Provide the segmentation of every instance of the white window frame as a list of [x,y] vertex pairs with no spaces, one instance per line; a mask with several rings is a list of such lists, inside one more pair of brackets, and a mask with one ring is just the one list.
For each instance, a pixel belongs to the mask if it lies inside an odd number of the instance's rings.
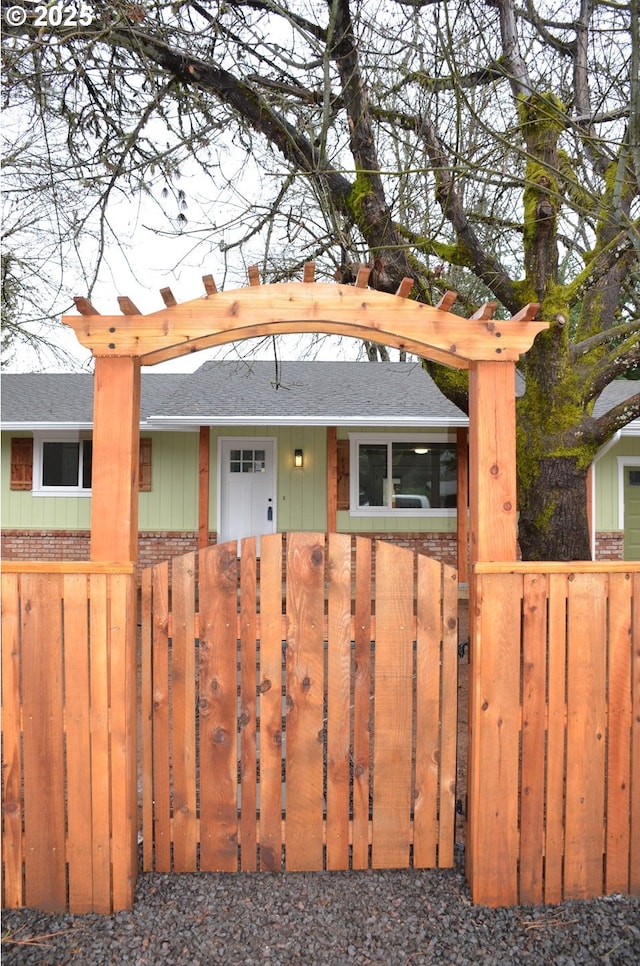
[[624,531],[625,507],[624,490],[625,492],[625,470],[628,468],[636,468],[640,467],[640,457],[626,456],[617,456],[618,483],[618,530]]
[[443,432],[433,432],[431,433],[355,433],[349,434],[350,448],[350,516],[357,517],[430,518],[457,517],[457,508],[430,507],[426,508],[395,508],[391,506],[359,506],[359,447],[363,444],[391,444],[405,442],[428,445],[434,443],[446,443],[456,445],[457,439],[455,433]]
[[82,472],[83,446],[80,446],[80,453],[78,475],[78,484],[74,486],[46,486],[42,484],[44,460],[43,443],[83,442],[92,440],[92,432],[65,431],[61,432],[34,432],[32,496],[45,497],[91,497],[91,488],[83,488],[81,484]]

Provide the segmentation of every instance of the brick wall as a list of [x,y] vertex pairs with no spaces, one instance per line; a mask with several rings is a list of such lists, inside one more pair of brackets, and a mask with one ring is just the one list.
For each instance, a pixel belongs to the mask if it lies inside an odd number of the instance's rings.
[[[4,530],[2,534],[1,554],[4,559],[27,560],[89,560],[90,531],[30,531]],[[141,532],[139,540],[139,566],[144,567],[193,550],[197,549],[197,532],[161,531],[157,532]],[[363,533],[366,537],[385,540],[400,546],[411,548],[455,567],[457,562],[456,533]],[[596,560],[622,560],[624,536],[621,531],[599,532],[596,537]],[[210,532],[209,539],[212,544],[216,542],[216,532]]]
[[624,559],[624,532],[618,530],[614,531],[603,531],[596,533],[595,546],[595,554],[596,560],[610,560],[612,561]]

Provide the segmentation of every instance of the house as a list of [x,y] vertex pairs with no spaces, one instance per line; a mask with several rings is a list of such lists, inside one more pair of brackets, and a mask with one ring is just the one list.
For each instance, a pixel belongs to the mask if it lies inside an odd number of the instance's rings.
[[[206,544],[277,531],[332,529],[378,537],[416,548],[455,566],[467,523],[457,519],[458,493],[466,503],[467,417],[443,396],[418,362],[392,362],[208,361],[191,374],[144,372],[142,378],[139,525],[139,560],[142,566]],[[17,559],[87,559],[89,549],[93,381],[91,374],[6,374],[2,382],[2,521],[3,557]],[[640,429],[639,420],[618,433],[599,453],[592,471],[592,518],[596,559],[640,559]],[[619,382],[608,388],[597,408],[601,411],[635,391],[634,383]]]

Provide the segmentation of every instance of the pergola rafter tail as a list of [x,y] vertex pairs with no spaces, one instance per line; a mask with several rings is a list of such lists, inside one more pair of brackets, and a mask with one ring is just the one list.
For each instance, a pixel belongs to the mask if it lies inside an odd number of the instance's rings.
[[355,285],[315,282],[309,265],[305,270],[305,281],[260,285],[254,268],[250,272],[250,286],[219,293],[210,275],[204,278],[207,295],[178,305],[169,288],[161,290],[165,308],[143,316],[131,300],[123,296],[118,299],[123,315],[100,315],[84,297],[75,299],[80,316],[63,316],[63,322],[73,328],[79,341],[97,357],[132,357],[149,366],[199,350],[259,336],[318,332],[367,340],[404,350],[456,368],[468,368],[470,362],[483,360],[516,361],[531,345],[536,335],[547,327],[547,323],[534,320],[540,306],[532,303],[510,320],[492,321],[495,303],[486,303],[470,320],[448,312],[456,293],[446,293],[439,306],[431,306],[408,299],[410,280],[404,280],[395,296],[366,288],[369,269],[359,271]]

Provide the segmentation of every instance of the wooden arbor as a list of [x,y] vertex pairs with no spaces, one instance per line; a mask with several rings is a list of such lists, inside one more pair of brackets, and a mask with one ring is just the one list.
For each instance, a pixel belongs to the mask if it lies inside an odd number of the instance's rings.
[[[469,370],[470,407],[469,412],[470,537],[472,562],[516,561],[515,362],[548,323],[533,321],[539,307],[530,304],[510,320],[492,321],[495,304],[489,303],[468,320],[449,313],[456,293],[447,293],[436,308],[407,299],[413,282],[405,278],[395,296],[367,289],[369,271],[360,270],[355,286],[314,283],[314,265],[306,265],[303,282],[260,286],[257,270],[250,270],[250,287],[219,294],[211,277],[205,277],[205,297],[179,305],[168,288],[162,291],[166,309],[143,317],[128,298],[119,299],[123,316],[101,316],[85,298],[75,300],[81,316],[67,316],[62,320],[74,329],[80,342],[95,355],[95,373],[91,537],[91,558],[95,566],[131,567],[137,556],[140,368],[206,348],[256,336],[316,331],[361,338],[404,349],[447,365]],[[132,607],[124,641],[122,692],[115,696],[125,709],[127,726],[117,746],[120,773],[114,777],[119,797],[112,797],[109,814],[115,819],[118,801],[126,801],[128,828],[133,828],[137,797],[135,705],[136,695],[136,617]],[[494,829],[484,813],[499,808],[500,785],[493,790],[499,799],[473,805],[475,818],[471,815],[467,859],[468,871],[477,875],[490,851]],[[131,905],[138,862],[135,836],[112,842],[119,865],[113,869],[113,910]],[[470,748],[470,776],[479,776],[478,740]],[[483,902],[483,891],[472,889]]]
[[152,365],[206,348],[261,335],[318,332],[361,338],[406,350],[456,368],[468,369],[470,390],[470,536],[472,561],[510,561],[516,558],[515,360],[530,348],[536,335],[548,325],[534,319],[540,306],[531,303],[510,320],[492,321],[495,303],[487,303],[469,320],[448,312],[456,296],[448,292],[436,308],[408,299],[413,280],[405,279],[395,296],[368,289],[369,269],[360,269],[354,286],[314,282],[314,265],[306,264],[303,282],[260,285],[257,268],[249,271],[250,287],[219,293],[211,276],[204,277],[206,296],[178,305],[169,288],[161,291],[167,308],[143,317],[129,298],[118,299],[123,316],[100,315],[85,298],[75,299],[80,316],[64,316],[63,321],[74,329],[80,343],[91,350],[95,358],[95,377],[91,541],[91,560],[129,563],[136,560],[138,531],[137,491],[140,384],[140,365]]

